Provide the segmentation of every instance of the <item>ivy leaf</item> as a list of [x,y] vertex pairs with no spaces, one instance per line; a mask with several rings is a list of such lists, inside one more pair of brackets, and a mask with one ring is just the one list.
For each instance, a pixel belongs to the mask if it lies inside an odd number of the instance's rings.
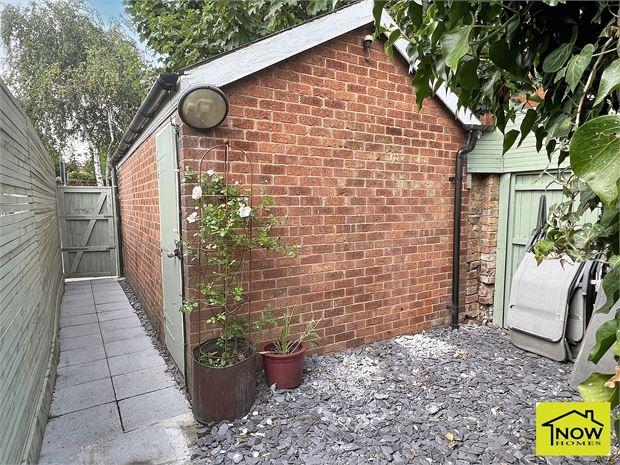
[[574,92],[581,79],[582,76],[585,70],[590,64],[594,50],[594,46],[591,44],[586,44],[579,54],[571,58],[567,66],[565,79],[569,86],[571,92]]
[[519,135],[519,130],[514,129],[509,131],[504,135],[503,144],[503,150],[502,155],[504,155],[514,144],[516,140]]
[[412,86],[414,89],[416,101],[416,104],[418,111],[422,108],[423,100],[429,96],[430,96],[430,84],[429,86],[430,73],[428,67],[424,66],[419,66],[416,72],[412,81]]
[[521,74],[516,60],[516,49],[511,49],[508,43],[503,40],[499,40],[490,44],[489,49],[489,57],[493,63],[502,69],[507,71],[516,77]]
[[599,362],[602,357],[606,354],[613,345],[616,340],[617,325],[617,321],[615,318],[608,321],[601,325],[598,329],[595,336],[596,343],[591,350],[588,359],[595,364]]
[[[416,28],[420,27],[422,23],[423,15],[423,10],[422,5],[414,1],[410,1],[408,5],[407,15],[409,20],[411,21]],[[380,3],[385,3],[384,1]],[[379,2],[375,2],[375,4]]]
[[608,313],[620,296],[620,290],[617,283],[620,282],[620,256],[614,254],[609,260],[609,269],[603,280],[602,285],[604,291],[607,298],[605,303],[596,311],[600,313]]
[[477,60],[471,60],[466,62],[461,65],[458,71],[458,78],[459,82],[464,89],[469,90],[480,89],[480,81],[477,74],[478,62]]
[[537,114],[536,109],[528,109],[526,114],[521,123],[520,128],[521,137],[519,141],[518,145],[519,147],[530,132],[536,120]]
[[396,41],[400,36],[401,35],[400,30],[397,28],[390,32],[390,33],[386,42],[385,41],[384,49],[386,53],[389,57],[393,57],[394,53],[393,50],[393,46]]
[[590,187],[601,199],[606,205],[612,205],[618,197],[618,181],[620,177],[620,115],[603,115],[588,121],[576,130],[569,147],[571,166],[575,175],[587,183]]
[[505,131],[506,125],[506,117],[503,106],[499,106],[501,107],[498,107],[494,116],[495,116],[495,122],[497,127],[502,133]]
[[569,57],[571,53],[573,46],[573,42],[563,44],[555,50],[548,55],[543,62],[543,72],[548,73],[554,73],[558,71],[562,68]]
[[441,39],[441,49],[447,66],[451,69],[455,71],[461,58],[466,54],[469,49],[469,36],[472,30],[473,25],[466,25],[457,27],[443,35]]
[[453,2],[450,8],[448,15],[451,24],[457,24],[465,14],[470,7],[470,4],[467,2]]
[[618,385],[613,388],[609,388],[604,385],[614,374],[608,374],[594,373],[579,385],[579,391],[582,398],[587,401],[596,402],[609,402],[613,410],[618,404],[618,400],[620,397],[620,389]]
[[375,2],[374,0],[373,10],[373,14],[374,20],[376,25],[380,25],[381,21],[382,13],[387,2],[385,1],[376,0]]
[[607,95],[620,87],[620,58],[613,61],[602,73],[599,87],[596,99],[595,98],[594,106],[595,106],[602,102]]

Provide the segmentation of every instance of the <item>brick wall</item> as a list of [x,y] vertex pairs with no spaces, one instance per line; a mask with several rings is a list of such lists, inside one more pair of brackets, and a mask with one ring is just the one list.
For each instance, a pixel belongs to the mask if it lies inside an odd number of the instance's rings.
[[127,161],[117,170],[120,213],[121,220],[122,256],[125,277],[138,295],[154,326],[163,338],[163,314],[162,277],[160,247],[159,200],[155,142],[154,137],[149,137]]
[[[203,134],[182,125],[180,139],[182,165],[197,170],[197,161],[207,149],[227,139],[254,159],[255,182],[275,197],[276,213],[289,216],[281,234],[287,243],[301,246],[297,260],[256,252],[254,261],[253,306],[258,310],[271,303],[277,310],[294,305],[300,322],[325,317],[321,330],[323,351],[334,351],[447,323],[451,284],[453,186],[455,152],[464,142],[464,133],[454,118],[440,103],[429,99],[418,113],[406,65],[401,58],[388,58],[376,42],[370,62],[364,60],[360,41],[371,29],[362,28],[224,88],[230,102],[230,115],[219,129]],[[198,328],[204,340],[207,328],[201,326],[197,314],[190,315],[187,339],[191,348],[199,342]],[[183,185],[183,217],[191,212],[194,204],[189,196],[192,185]],[[193,295],[192,266],[185,262],[187,295]],[[213,155],[203,164],[203,169],[218,168]],[[469,214],[465,204],[464,219]]]
[[472,186],[469,197],[469,210],[467,228],[467,255],[466,300],[465,317],[481,320],[492,319],[495,282],[495,273],[499,199],[499,175],[495,174],[483,175],[477,174],[472,176]]

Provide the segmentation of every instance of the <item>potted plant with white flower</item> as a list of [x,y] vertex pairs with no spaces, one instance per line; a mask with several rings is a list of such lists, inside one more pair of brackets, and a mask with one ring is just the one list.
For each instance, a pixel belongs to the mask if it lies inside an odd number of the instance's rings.
[[187,222],[197,224],[196,236],[198,244],[186,241],[186,256],[199,263],[200,277],[197,287],[199,300],[186,299],[180,311],[190,312],[200,308],[209,310],[209,317],[206,321],[217,336],[202,342],[193,349],[193,378],[192,403],[195,417],[203,423],[243,417],[254,404],[256,385],[256,357],[255,344],[265,326],[274,321],[269,311],[262,312],[261,318],[253,319],[249,306],[249,263],[253,249],[273,250],[291,255],[296,255],[296,248],[285,246],[275,230],[285,221],[272,213],[272,197],[265,195],[252,197],[252,192],[238,183],[228,184],[224,176],[210,170],[202,176],[188,171],[185,178],[197,182],[191,194],[196,208],[187,218]]

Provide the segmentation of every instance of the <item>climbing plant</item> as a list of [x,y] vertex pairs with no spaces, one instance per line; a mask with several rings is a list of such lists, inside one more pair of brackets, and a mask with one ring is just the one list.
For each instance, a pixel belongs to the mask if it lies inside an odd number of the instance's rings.
[[253,321],[245,309],[249,303],[248,264],[252,251],[257,249],[270,250],[296,257],[297,247],[285,245],[278,234],[277,228],[283,225],[285,219],[274,214],[272,210],[273,198],[268,195],[257,196],[253,199],[256,203],[252,205],[252,191],[239,183],[227,183],[225,177],[211,170],[201,174],[186,169],[185,181],[196,183],[191,193],[196,209],[185,218],[188,223],[197,225],[197,241],[185,241],[186,256],[203,267],[197,287],[199,299],[185,299],[180,311],[191,312],[204,307],[211,311],[206,323],[219,331],[217,341],[218,351],[202,353],[199,362],[211,366],[225,367],[234,365],[247,357],[248,342],[253,335],[260,334],[267,325],[273,325],[275,321],[269,308],[265,309],[261,317]]
[[[568,2],[549,0],[538,2],[490,1],[463,2],[459,1],[398,0],[389,2],[375,1],[374,12],[377,35],[386,35],[385,48],[390,55],[396,40],[405,39],[415,70],[412,82],[418,106],[443,83],[459,96],[458,104],[479,114],[492,113],[496,127],[504,133],[503,151],[520,144],[528,134],[534,133],[538,151],[559,163],[569,159],[573,177],[565,186],[566,200],[555,210],[546,227],[546,237],[536,244],[534,251],[538,259],[567,256],[574,260],[590,259],[602,251],[607,270],[602,286],[608,300],[599,311],[608,313],[620,296],[619,203],[620,175],[620,40],[620,3],[616,1]],[[581,396],[590,400],[605,400],[617,407],[620,396],[620,366],[615,373],[593,373],[580,387]],[[616,311],[616,317],[601,326],[596,335],[596,344],[590,355],[590,360],[597,363],[608,350],[620,361],[620,311]],[[386,8],[397,23],[388,28],[379,21]],[[506,130],[508,120],[513,122],[520,111],[524,116],[518,129]],[[594,220],[580,225],[578,219],[588,210],[596,213]]]

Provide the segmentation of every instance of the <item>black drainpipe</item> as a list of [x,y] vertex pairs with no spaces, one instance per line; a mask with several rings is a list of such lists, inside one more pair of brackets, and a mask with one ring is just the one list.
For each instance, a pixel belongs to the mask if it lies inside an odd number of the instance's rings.
[[459,296],[460,290],[461,230],[462,196],[463,172],[463,167],[466,157],[475,147],[481,129],[468,129],[467,143],[457,151],[456,158],[456,165],[454,181],[455,182],[454,193],[453,241],[452,281],[452,295],[451,302],[447,307],[451,311],[452,321],[452,328],[456,330],[459,326]]

